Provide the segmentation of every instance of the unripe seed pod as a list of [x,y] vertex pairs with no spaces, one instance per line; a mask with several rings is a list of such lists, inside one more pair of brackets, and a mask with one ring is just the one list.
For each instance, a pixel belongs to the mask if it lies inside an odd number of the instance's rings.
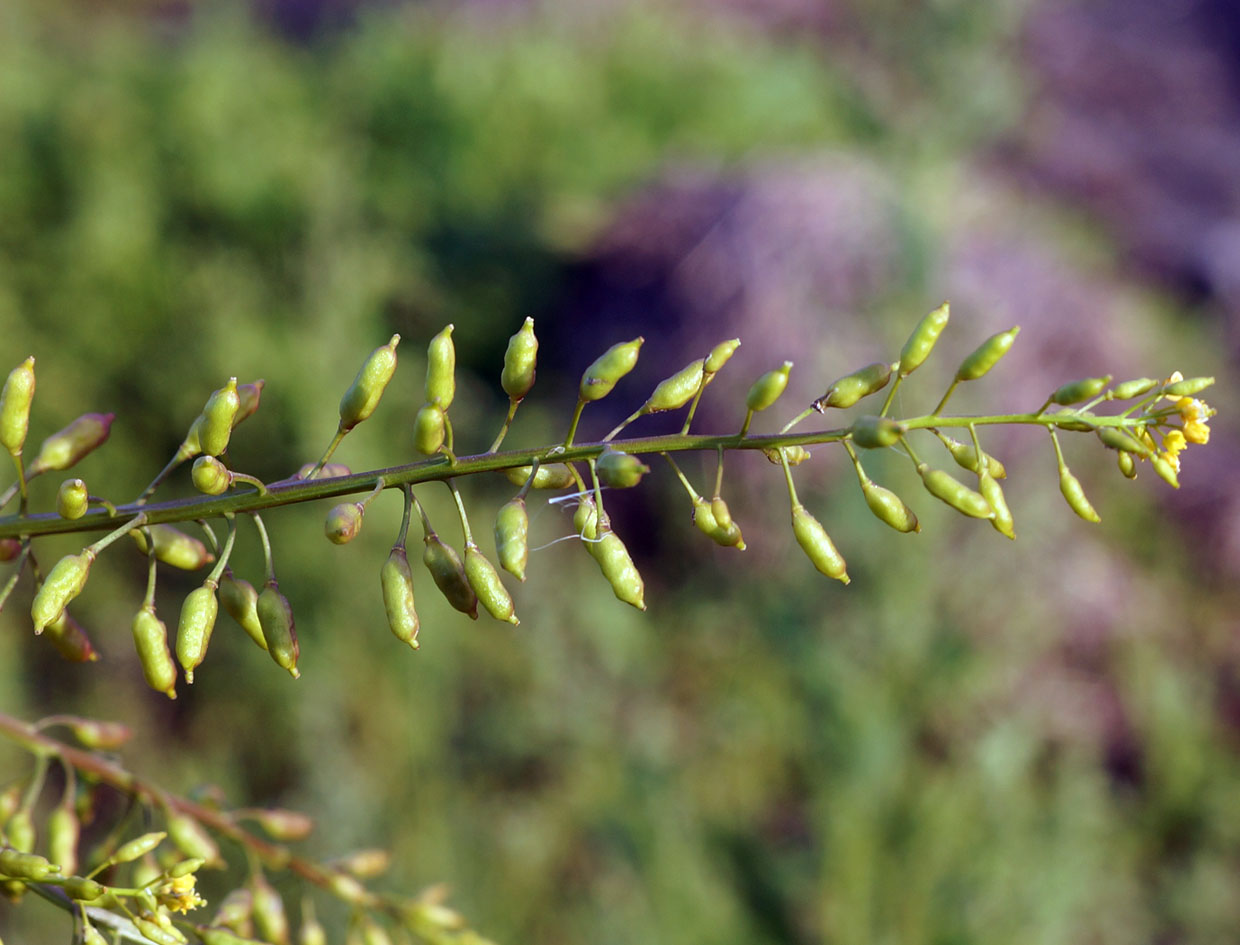
[[370,354],[341,400],[339,407],[340,420],[339,424],[340,430],[347,431],[366,419],[374,412],[387,385],[393,376],[397,365],[396,348],[400,340],[400,334],[394,334],[386,345],[377,348]]
[[148,549],[146,531],[149,530],[154,544],[154,556],[161,562],[183,570],[197,570],[214,561],[215,557],[202,542],[169,525],[157,524],[134,530],[129,533],[134,539],[143,553],[147,553]]
[[219,587],[219,599],[225,610],[245,631],[255,643],[265,650],[267,646],[258,617],[257,610],[258,591],[246,580],[235,577],[230,569],[226,569],[221,579]]
[[1128,479],[1135,479],[1137,474],[1136,464],[1131,453],[1121,451],[1116,454],[1121,473]]
[[256,412],[260,404],[262,391],[265,385],[265,381],[261,379],[257,381],[238,386],[239,408],[233,422],[234,429]]
[[[721,498],[717,498],[709,502],[699,497],[694,502],[693,523],[705,534],[722,547],[736,547],[739,551],[746,548],[739,526],[731,519],[730,512]],[[721,521],[717,511],[724,514],[726,521]]]
[[1156,453],[1151,453],[1147,458],[1154,469],[1157,475],[1174,488],[1179,488],[1178,477],[1175,469],[1163,457]]
[[957,381],[969,381],[981,378],[1007,353],[1020,331],[1020,326],[1015,326],[1009,330],[992,335],[977,348],[962,362],[955,375]]
[[243,934],[250,932],[253,907],[253,894],[249,888],[241,887],[231,891],[223,898],[211,924],[216,927],[221,927]]
[[355,877],[365,879],[380,876],[390,868],[391,862],[391,854],[386,850],[379,848],[368,848],[355,851],[333,859],[330,863],[332,867],[345,871]]
[[1078,479],[1072,474],[1066,465],[1061,463],[1059,469],[1060,490],[1065,499],[1074,512],[1083,519],[1095,523],[1100,522],[1100,517],[1086,497],[1082,486]]
[[78,743],[87,748],[94,750],[112,750],[120,747],[132,737],[132,731],[129,726],[118,722],[75,717],[71,717],[65,720]]
[[836,380],[818,400],[813,403],[813,408],[821,413],[832,407],[841,409],[851,407],[861,399],[884,388],[890,380],[891,364],[876,362]]
[[344,544],[353,540],[361,530],[365,508],[361,503],[342,503],[332,507],[326,518],[324,528],[325,534],[329,541],[336,544]]
[[741,343],[740,339],[738,338],[719,343],[713,348],[704,361],[703,368],[705,374],[709,376],[718,373],[734,353]]
[[747,409],[756,412],[766,409],[775,403],[786,388],[793,363],[789,361],[784,361],[780,368],[770,371],[761,376],[749,389],[746,400]]
[[169,839],[184,856],[202,861],[212,866],[223,866],[224,862],[216,842],[197,819],[178,812],[170,814],[167,819],[167,830]]
[[183,603],[178,626],[176,645],[177,658],[184,671],[187,683],[193,684],[194,669],[203,661],[218,614],[218,602],[216,596],[216,583],[209,580],[200,587],[190,592]]
[[202,412],[203,421],[199,431],[199,442],[203,452],[216,457],[227,448],[235,420],[240,408],[240,398],[235,377],[231,377],[225,387],[215,391],[209,398]]
[[232,481],[232,475],[222,462],[213,456],[205,455],[197,458],[192,468],[192,480],[195,487],[201,492],[208,495],[221,495],[230,488]]
[[429,403],[420,408],[415,418],[413,440],[416,449],[426,455],[434,455],[443,448],[446,438],[446,417],[442,408]]
[[[100,899],[107,891],[106,887],[96,881],[82,877],[72,876],[63,884],[62,889],[71,900],[88,903]],[[75,868],[71,869],[62,865],[64,873],[76,872]]]
[[926,360],[932,351],[941,333],[948,323],[950,315],[950,304],[946,302],[925,316],[913,330],[902,349],[899,358],[899,375],[904,378],[910,374]]
[[303,915],[298,932],[298,945],[327,945],[327,935],[324,927],[313,915]]
[[455,398],[455,348],[451,337],[454,326],[450,324],[431,340],[428,346],[426,383],[425,388],[427,402],[438,406],[446,412]]
[[1101,393],[1114,377],[1108,374],[1102,377],[1087,378],[1065,384],[1061,386],[1050,396],[1053,403],[1066,406],[1090,399]]
[[519,621],[515,614],[513,602],[493,564],[480,551],[475,543],[467,543],[465,547],[464,569],[470,585],[479,600],[490,615],[496,619],[518,625]]
[[588,551],[596,560],[618,599],[644,611],[644,583],[623,543],[605,521],[600,528],[595,502],[592,496],[584,495],[579,498],[578,507],[574,515],[574,525],[583,539]]
[[23,853],[31,853],[34,849],[37,840],[36,831],[31,811],[27,808],[20,808],[12,814],[5,824],[4,829],[8,844],[13,850]]
[[4,538],[0,540],[0,563],[6,563],[17,558],[21,551],[22,545],[20,540],[12,538]]
[[453,608],[468,615],[473,619],[477,619],[478,596],[470,585],[460,558],[452,547],[443,542],[434,532],[425,536],[425,544],[423,560],[435,583]]
[[788,465],[794,467],[811,459],[811,453],[801,445],[795,445],[773,449],[764,449],[763,453],[770,462],[775,465],[782,465],[781,452]]
[[1159,380],[1152,378],[1139,378],[1116,385],[1107,395],[1108,399],[1124,400],[1139,397],[1149,392],[1159,385]]
[[[549,465],[540,465],[535,473],[531,487],[535,489],[565,489],[575,485],[575,480],[569,468],[563,464],[553,464]],[[521,466],[504,470],[505,477],[514,485],[523,486],[529,480],[532,466]]]
[[676,373],[659,383],[644,406],[644,412],[648,414],[677,409],[684,406],[696,395],[703,385],[705,359],[698,359]]
[[[977,452],[973,446],[946,436],[941,436],[942,441],[947,448],[958,465],[974,473],[978,473]],[[987,471],[996,479],[1005,479],[1007,475],[1004,465],[997,459],[983,450],[982,453]]]
[[[71,876],[77,873],[78,855],[78,847],[80,836],[80,821],[73,807],[61,804],[54,808],[47,819],[47,840],[50,859],[61,866],[62,875]],[[97,898],[101,893],[86,898]]]
[[1107,448],[1129,453],[1135,453],[1142,456],[1148,456],[1151,452],[1150,448],[1125,431],[1114,427],[1099,427],[1096,431],[1098,437]]
[[633,369],[637,361],[640,348],[644,341],[641,336],[631,341],[616,344],[592,363],[583,374],[579,386],[579,397],[581,401],[588,402],[599,400],[608,394],[619,380]]
[[369,897],[365,888],[355,877],[337,872],[330,875],[326,888],[335,896],[345,902],[355,905],[360,905],[366,902]]
[[893,446],[908,429],[904,425],[888,417],[864,416],[857,419],[850,428],[853,443],[859,447],[867,449],[883,448]]
[[611,488],[629,488],[639,484],[644,474],[650,473],[650,467],[640,461],[636,456],[608,447],[600,454],[595,464],[596,471],[602,484]]
[[406,551],[402,545],[393,548],[381,571],[381,583],[383,600],[390,629],[398,639],[417,650],[418,644],[419,619],[415,610],[413,581]]
[[535,380],[538,344],[534,331],[534,320],[527,316],[520,330],[511,337],[506,350],[501,378],[501,386],[512,402],[519,402],[528,394]]
[[920,524],[915,514],[894,492],[865,478],[861,482],[862,491],[868,506],[875,516],[896,530],[903,533],[920,532]]
[[183,945],[188,940],[173,926],[165,927],[156,922],[141,915],[135,915],[131,920],[140,933],[156,945]]
[[1213,385],[1215,381],[1214,376],[1202,376],[1182,380],[1168,386],[1163,392],[1164,396],[1175,397],[1190,397]]
[[13,457],[21,454],[28,431],[29,416],[36,385],[34,370],[35,359],[32,355],[10,372],[0,393],[0,443]]
[[259,595],[256,607],[258,616],[269,653],[277,664],[288,671],[296,680],[300,675],[297,665],[299,649],[291,607],[286,597],[279,592],[278,584],[274,579],[267,581]]
[[88,413],[77,418],[64,428],[44,440],[28,472],[29,477],[49,471],[61,471],[71,467],[107,440],[115,414]]
[[238,935],[225,928],[211,927],[195,931],[197,935],[201,938],[203,945],[264,945],[255,939]]
[[711,498],[710,505],[711,511],[718,525],[726,529],[734,523],[728,506],[721,496],[717,495]]
[[258,809],[247,812],[248,819],[257,822],[270,837],[281,842],[295,842],[306,838],[314,829],[314,820],[302,812],[283,809]]
[[178,454],[188,458],[198,455],[202,452],[201,439],[201,432],[205,419],[201,413],[191,425],[182,444],[178,450]]
[[84,628],[70,616],[66,608],[57,619],[45,626],[44,636],[54,645],[61,657],[67,661],[81,663],[98,661],[99,656]]
[[979,491],[995,513],[991,519],[992,526],[999,532],[1010,539],[1015,540],[1014,520],[1006,501],[1002,490],[997,481],[984,469],[979,475]]
[[0,875],[14,878],[38,881],[59,872],[59,867],[44,857],[33,853],[20,852],[15,849],[0,849]]
[[83,927],[83,932],[82,945],[109,945],[107,939],[93,926],[87,926]]
[[49,573],[32,601],[31,612],[35,634],[41,634],[46,626],[59,618],[66,605],[82,592],[96,554],[88,548],[78,555],[69,555],[60,559]]
[[990,519],[995,513],[983,495],[960,482],[945,471],[930,468],[927,464],[922,463],[916,468],[925,486],[932,495],[966,515],[975,518]]
[[494,529],[497,550],[501,567],[521,581],[525,581],[525,570],[528,559],[528,513],[524,499],[518,496],[506,503],[498,512]]
[[156,831],[146,833],[122,845],[109,859],[111,863],[116,864],[128,863],[137,860],[155,849],[168,835],[166,831]]
[[194,857],[183,860],[166,870],[168,876],[173,879],[191,875],[197,872],[207,865],[207,860],[200,857]]
[[78,519],[85,515],[89,505],[89,495],[84,481],[80,479],[67,479],[60,485],[57,496],[57,513],[62,518],[72,520]]
[[171,700],[176,698],[175,686],[177,678],[177,672],[168,646],[166,625],[155,616],[154,610],[144,606],[135,616],[132,627],[135,646],[146,681],[153,689],[165,693]]
[[816,569],[825,575],[846,584],[851,583],[846,571],[846,563],[821,524],[798,502],[792,507],[792,518],[794,534],[798,543],[810,559]]
[[274,945],[289,945],[289,928],[283,902],[278,893],[261,874],[256,873],[251,880],[250,886],[253,897],[253,917],[260,937]]

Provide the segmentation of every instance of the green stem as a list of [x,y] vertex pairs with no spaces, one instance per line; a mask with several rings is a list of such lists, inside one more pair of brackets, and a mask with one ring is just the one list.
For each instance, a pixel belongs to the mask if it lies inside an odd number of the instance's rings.
[[312,480],[330,459],[342,441],[348,431],[343,426],[339,426],[336,434],[323,455],[312,469],[304,478]]
[[24,544],[13,572],[0,591],[0,612],[4,606],[15,587],[21,575],[30,556],[30,546],[28,542]]
[[450,479],[445,482],[451,492],[457,508],[463,534],[464,544],[467,546],[474,544],[464,504],[462,497],[453,480]]
[[134,529],[146,523],[145,513],[139,513],[133,520],[117,528],[85,549],[82,553],[96,556],[101,552]]
[[17,470],[18,478],[18,485],[21,497],[19,505],[20,511],[23,515],[26,511],[28,500],[28,495],[27,482],[21,457],[22,455],[20,451],[11,455]]
[[618,425],[603,438],[602,442],[609,442],[612,440],[630,424],[645,414],[645,405],[643,405]]
[[228,520],[228,532],[222,549],[219,553],[218,560],[206,579],[208,583],[218,586],[220,577],[227,565],[232,552],[236,533],[236,523],[235,516],[229,515]]
[[949,399],[952,395],[960,382],[959,378],[954,378],[942,397],[940,401],[933,412],[934,415],[939,414],[946,405]]
[[268,583],[272,583],[276,581],[274,569],[272,551],[268,533],[260,515],[256,512],[251,515],[259,535],[264,557],[265,569]]
[[898,373],[891,385],[879,415],[881,417],[885,417],[893,401],[897,391],[906,375]]
[[510,404],[508,410],[506,418],[497,436],[491,445],[487,452],[494,453],[498,450],[504,439],[505,439],[521,401],[510,400]]

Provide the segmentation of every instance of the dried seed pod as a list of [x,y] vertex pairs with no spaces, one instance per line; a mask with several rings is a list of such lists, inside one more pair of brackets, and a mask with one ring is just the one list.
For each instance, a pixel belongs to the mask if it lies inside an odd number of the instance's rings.
[[167,829],[168,837],[180,852],[186,857],[199,860],[213,867],[224,866],[224,861],[220,853],[218,845],[205,828],[197,819],[179,812],[171,812],[167,818]]
[[1191,397],[1214,384],[1216,379],[1212,376],[1201,376],[1181,380],[1170,385],[1161,393],[1169,397]]
[[220,495],[229,489],[232,484],[232,475],[222,462],[213,456],[205,455],[197,458],[192,468],[192,480],[195,487],[201,492],[208,495]]
[[[694,500],[693,522],[697,528],[722,547],[735,547],[739,550],[744,550],[746,546],[740,529],[732,519],[726,505],[721,498],[717,497],[709,502],[699,497]],[[725,520],[720,519],[721,512]]]
[[965,358],[956,372],[955,379],[959,381],[969,381],[981,378],[1007,353],[1020,331],[1020,326],[1015,326],[1009,330],[992,335]]
[[446,438],[446,416],[442,407],[429,403],[420,408],[415,418],[413,440],[416,449],[426,455],[434,455],[443,448]]
[[1142,396],[1158,386],[1159,380],[1152,378],[1139,378],[1116,385],[1108,394],[1108,399],[1117,399],[1121,400],[1130,399]]
[[796,445],[773,449],[763,449],[763,453],[770,462],[775,465],[782,465],[781,452],[789,465],[794,467],[810,459],[812,454],[802,446]]
[[240,398],[235,377],[231,377],[224,387],[214,392],[209,398],[202,412],[202,423],[198,431],[199,443],[203,452],[209,455],[216,456],[224,452],[227,447],[236,417],[240,408]]
[[[575,480],[570,469],[565,464],[552,464],[548,465],[540,465],[534,475],[531,487],[535,489],[565,489],[575,485]],[[511,467],[503,471],[505,476],[512,484],[523,487],[529,479],[532,470],[532,466]]]
[[1091,399],[1101,393],[1114,377],[1110,374],[1104,376],[1083,379],[1067,383],[1056,389],[1051,396],[1051,401],[1056,404],[1065,406]]
[[718,373],[731,357],[741,344],[740,338],[736,338],[717,344],[704,360],[703,369],[709,383],[709,376]]
[[600,455],[596,461],[595,468],[601,482],[605,486],[612,488],[630,488],[638,485],[645,474],[650,472],[650,467],[643,463],[635,456],[615,449],[609,446]]
[[346,502],[337,505],[330,509],[325,521],[324,527],[325,535],[330,542],[337,544],[344,544],[353,540],[361,530],[365,508],[361,503],[355,502],[350,503]]
[[861,480],[861,487],[868,506],[877,518],[901,533],[920,532],[920,524],[915,514],[894,492],[871,481],[868,477]]
[[0,540],[0,563],[6,563],[13,560],[19,556],[23,545],[19,539],[11,538],[4,538]]
[[0,443],[12,456],[20,456],[27,436],[30,412],[36,385],[34,369],[35,360],[32,355],[10,372],[0,393]]
[[424,539],[425,545],[423,560],[435,583],[453,608],[477,620],[478,601],[475,591],[470,585],[461,560],[453,548],[442,541],[436,533],[430,532]]
[[984,469],[979,474],[979,491],[986,500],[994,512],[991,522],[992,526],[999,532],[1010,539],[1015,540],[1014,520],[1000,486],[991,474]]
[[[55,807],[47,818],[47,840],[50,859],[61,867],[62,875],[72,876],[77,873],[78,854],[81,826],[79,818],[71,805],[60,804]],[[101,892],[87,898],[98,898]]]
[[678,409],[687,404],[696,395],[703,385],[705,357],[693,362],[658,384],[642,409],[646,414]]
[[418,644],[419,619],[415,610],[413,581],[406,551],[402,545],[393,548],[381,571],[381,583],[384,605],[390,629],[398,639],[417,650]]
[[1101,521],[1100,517],[1086,497],[1082,486],[1078,479],[1072,474],[1066,465],[1061,463],[1059,469],[1059,478],[1061,492],[1072,510],[1084,520],[1096,523]]
[[57,513],[63,519],[74,520],[84,516],[89,506],[89,495],[84,481],[80,479],[66,479],[60,486],[57,495]]
[[291,607],[287,599],[279,590],[278,582],[273,579],[267,581],[259,595],[256,608],[268,651],[277,664],[288,671],[296,680],[300,675],[297,665],[299,649]]
[[927,359],[950,318],[950,307],[948,301],[943,304],[922,318],[908,338],[900,353],[899,362],[899,376],[904,377],[909,375]]
[[221,579],[218,594],[225,611],[240,625],[255,643],[266,651],[267,645],[257,613],[258,592],[249,582],[235,576],[230,569],[226,569]]
[[249,884],[253,898],[253,917],[260,937],[274,945],[289,945],[289,926],[282,899],[277,892],[260,873],[254,873]]
[[776,402],[786,388],[793,362],[785,361],[780,367],[764,374],[749,389],[746,400],[747,409],[754,412],[765,410]]
[[512,600],[493,564],[480,551],[475,543],[470,542],[465,545],[464,569],[468,581],[477,598],[492,617],[515,625],[519,623]]
[[146,681],[152,688],[165,694],[171,699],[176,699],[175,688],[177,673],[168,644],[166,626],[155,614],[153,608],[146,606],[137,612],[133,621],[132,630],[135,646]]
[[1128,453],[1135,453],[1142,456],[1148,456],[1151,452],[1150,448],[1125,431],[1115,427],[1099,427],[1096,431],[1098,437],[1104,445],[1109,448]]
[[535,380],[538,344],[534,331],[534,320],[527,316],[520,330],[511,336],[506,350],[501,378],[501,386],[512,402],[521,402],[532,388]]
[[81,663],[98,661],[99,656],[84,628],[70,616],[66,607],[57,619],[46,625],[44,635],[55,647],[62,658],[68,661]]
[[197,570],[214,561],[215,557],[202,542],[167,524],[157,524],[134,530],[129,533],[144,554],[148,551],[146,531],[150,532],[154,547],[154,555],[159,561],[182,570]]
[[39,881],[59,872],[59,866],[40,855],[24,852],[20,852],[15,849],[0,849],[0,875],[13,878],[35,881]]
[[1137,474],[1136,463],[1131,453],[1120,451],[1117,455],[1118,464],[1121,472],[1127,479],[1135,479]]
[[400,341],[400,334],[394,334],[386,345],[376,348],[368,357],[340,401],[339,410],[339,430],[348,431],[371,415],[376,408],[387,385],[393,376],[397,365],[396,348]]
[[632,370],[636,363],[644,338],[639,337],[631,341],[615,344],[592,363],[583,374],[579,386],[579,399],[584,402],[596,401],[606,396],[620,379]]
[[821,413],[832,407],[841,409],[851,407],[861,399],[884,388],[890,380],[891,364],[876,362],[838,379],[830,385],[824,394],[812,404],[813,408]]
[[[977,453],[974,447],[948,436],[940,434],[940,438],[951,454],[955,462],[961,467],[975,473],[978,473]],[[996,479],[1005,479],[1007,476],[1005,467],[998,459],[982,450],[982,454],[987,471]]]
[[846,584],[850,582],[846,569],[846,563],[823,527],[798,501],[792,507],[792,519],[794,534],[798,543],[805,552],[817,570],[827,576]]
[[187,683],[193,684],[194,669],[203,661],[218,614],[218,602],[216,596],[217,583],[208,579],[203,585],[189,593],[183,603],[178,624],[176,643],[176,656],[184,672]]
[[107,440],[115,414],[87,413],[77,418],[64,428],[44,440],[27,474],[32,477],[50,471],[62,471],[71,467]]
[[506,503],[498,512],[494,529],[497,550],[501,567],[521,581],[525,581],[525,570],[528,559],[528,533],[529,521],[525,500],[519,496]]
[[904,425],[888,417],[864,416],[857,419],[850,429],[852,442],[859,447],[867,449],[883,448],[893,446],[907,430]]
[[59,618],[66,605],[82,592],[96,553],[88,547],[80,555],[68,555],[59,560],[43,582],[32,601],[31,612],[35,634],[41,634],[46,626]]
[[450,324],[431,340],[428,346],[426,383],[425,388],[427,402],[447,411],[454,399],[455,391],[455,348],[451,337],[454,326]]
[[943,470],[931,469],[926,463],[922,463],[916,468],[925,486],[932,495],[966,515],[971,517],[989,519],[994,515],[994,511],[984,497],[978,492],[966,486]]

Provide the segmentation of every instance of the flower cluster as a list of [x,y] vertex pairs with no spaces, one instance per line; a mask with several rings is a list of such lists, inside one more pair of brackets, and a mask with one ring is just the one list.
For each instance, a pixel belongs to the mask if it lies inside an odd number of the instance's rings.
[[[1172,402],[1173,407],[1157,413],[1158,421],[1156,427],[1161,439],[1161,449],[1148,427],[1142,428],[1141,439],[1177,472],[1181,470],[1179,455],[1190,443],[1201,445],[1208,443],[1210,432],[1207,421],[1217,412],[1203,401],[1189,396],[1181,396],[1174,394],[1163,395],[1165,400]],[[1175,371],[1163,384],[1168,387],[1183,381],[1182,373]]]

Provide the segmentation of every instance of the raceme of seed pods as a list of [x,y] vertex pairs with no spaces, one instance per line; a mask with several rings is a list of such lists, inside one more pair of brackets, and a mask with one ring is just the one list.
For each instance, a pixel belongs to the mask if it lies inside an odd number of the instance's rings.
[[[355,473],[331,460],[346,434],[373,414],[396,370],[399,334],[369,355],[341,399],[337,429],[322,457],[279,482],[265,482],[230,467],[227,450],[233,431],[259,408],[264,382],[238,384],[235,377],[210,395],[172,459],[134,501],[116,504],[92,494],[82,478],[66,479],[58,493],[55,513],[30,513],[27,483],[40,474],[65,471],[107,440],[113,414],[88,413],[45,440],[29,467],[22,460],[35,389],[33,356],[11,371],[0,396],[0,442],[13,458],[18,480],[0,499],[0,509],[20,495],[18,514],[0,518],[0,561],[17,561],[0,595],[0,608],[27,571],[36,586],[30,608],[35,633],[47,636],[68,660],[97,659],[88,635],[67,609],[85,588],[92,563],[108,547],[127,538],[149,559],[148,583],[131,625],[136,649],[148,684],[174,699],[180,675],[189,683],[206,655],[221,607],[282,668],[297,677],[298,645],[292,608],[280,589],[261,512],[298,501],[358,495],[331,508],[324,523],[327,540],[344,545],[360,534],[369,504],[385,489],[402,490],[405,511],[389,556],[379,569],[379,583],[390,628],[397,639],[417,649],[419,626],[407,536],[416,509],[423,541],[422,562],[433,583],[454,608],[476,619],[480,608],[497,620],[518,624],[515,605],[500,570],[524,582],[529,555],[528,496],[531,490],[570,490],[576,535],[620,600],[644,611],[645,584],[604,506],[604,490],[635,487],[651,469],[644,459],[661,453],[686,491],[693,524],[720,546],[744,550],[742,531],[721,492],[725,456],[739,450],[760,450],[782,470],[788,493],[793,537],[817,571],[848,584],[847,562],[826,530],[797,496],[791,469],[810,458],[807,445],[839,443],[853,464],[865,503],[881,522],[905,534],[921,528],[905,498],[867,476],[862,457],[873,450],[894,450],[910,461],[930,496],[1014,539],[1015,523],[999,483],[1007,475],[1002,463],[983,449],[981,431],[998,423],[1036,425],[1048,431],[1064,500],[1080,517],[1096,523],[1100,517],[1064,460],[1059,433],[1084,433],[1115,452],[1122,473],[1132,479],[1142,461],[1175,488],[1183,449],[1207,442],[1212,409],[1196,397],[1214,378],[1141,378],[1113,384],[1111,375],[1076,380],[1053,390],[1035,412],[951,417],[943,412],[958,385],[983,379],[1018,338],[1019,326],[989,336],[961,362],[932,413],[901,418],[890,415],[895,396],[904,381],[930,357],[950,318],[946,302],[919,321],[895,360],[870,363],[829,383],[824,393],[775,434],[750,434],[753,417],[777,404],[789,383],[792,362],[786,361],[756,379],[746,397],[744,418],[737,433],[690,434],[699,399],[741,343],[725,340],[658,384],[634,412],[599,442],[574,442],[582,414],[589,405],[609,395],[638,364],[642,337],[613,345],[585,369],[564,441],[532,448],[500,450],[516,411],[534,386],[538,347],[532,318],[509,341],[499,381],[510,405],[497,435],[484,454],[459,455],[449,414],[455,395],[455,347],[451,324],[429,342],[423,403],[411,420],[412,447],[425,459],[378,471]],[[494,559],[476,541],[457,480],[498,471],[519,489],[494,520]],[[194,571],[210,567],[202,585],[186,596],[173,637],[154,607],[160,565]],[[453,495],[462,539],[460,550],[437,532],[412,487],[429,482],[444,483]],[[265,571],[260,589],[229,568],[239,514],[251,517],[264,553]],[[108,534],[42,572],[32,542],[51,533],[93,531]],[[712,491],[698,492],[672,456],[684,451],[709,451],[719,457]],[[193,459],[192,482],[205,497],[197,501],[151,502],[154,493],[178,466]],[[621,439],[628,426],[648,414],[685,411],[679,434]],[[792,429],[815,414],[833,417],[886,390],[883,404],[834,428],[805,433]],[[223,539],[204,523],[200,539],[173,525],[223,519]],[[944,451],[963,474],[932,466],[932,451]]]

